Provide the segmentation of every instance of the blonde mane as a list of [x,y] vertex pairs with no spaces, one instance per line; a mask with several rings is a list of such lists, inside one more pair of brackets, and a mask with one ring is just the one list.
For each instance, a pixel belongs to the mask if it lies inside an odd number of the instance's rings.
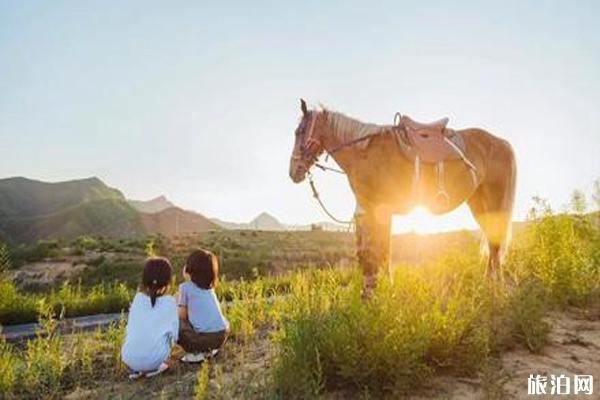
[[[331,134],[335,136],[339,144],[347,143],[382,131],[390,127],[386,125],[380,125],[369,123],[364,123],[356,119],[347,116],[341,113],[324,109],[327,117],[327,123],[331,130]],[[355,146],[360,148],[364,148],[368,145],[369,139],[359,142]]]

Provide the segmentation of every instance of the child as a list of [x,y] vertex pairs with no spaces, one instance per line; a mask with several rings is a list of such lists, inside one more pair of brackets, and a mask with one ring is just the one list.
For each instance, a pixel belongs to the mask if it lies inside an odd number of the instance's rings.
[[165,294],[171,281],[172,269],[168,260],[164,258],[154,257],[147,260],[143,271],[142,282],[130,308],[124,342],[121,351],[121,359],[132,371],[129,379],[133,379],[143,376],[154,376],[170,368],[166,362],[169,356],[171,348],[178,339],[179,322],[177,316],[177,307],[174,297]]
[[215,355],[226,339],[229,333],[229,324],[222,314],[219,303],[214,290],[218,279],[218,265],[216,257],[210,252],[202,250],[196,250],[189,255],[183,270],[183,276],[188,281],[180,285],[179,290],[178,312],[180,320],[179,344],[188,353],[182,357],[183,362],[193,363],[200,362],[205,358],[203,353],[207,353],[211,356]]

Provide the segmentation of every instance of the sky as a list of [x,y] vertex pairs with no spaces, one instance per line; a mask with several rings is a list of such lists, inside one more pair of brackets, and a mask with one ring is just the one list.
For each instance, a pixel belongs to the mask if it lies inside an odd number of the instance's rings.
[[[97,176],[132,199],[149,199],[163,194],[182,207],[226,220],[247,221],[264,210],[289,223],[304,223],[327,219],[312,198],[307,184],[294,185],[288,177],[289,158],[300,113],[298,99],[303,96],[312,106],[320,104],[368,122],[390,124],[396,110],[424,121],[449,116],[452,128],[481,127],[510,141],[517,155],[518,173],[515,219],[524,219],[533,195],[547,198],[556,209],[565,206],[573,189],[589,190],[593,181],[600,177],[600,3],[595,1],[512,1],[492,2],[470,1],[358,1],[250,2],[74,1],[0,1],[0,178],[20,175],[49,182]],[[352,214],[355,201],[344,177],[316,172],[316,180],[324,200],[336,215],[345,219]],[[421,224],[438,229],[475,227],[467,208],[463,207],[444,217],[395,218],[394,230],[418,230]]]

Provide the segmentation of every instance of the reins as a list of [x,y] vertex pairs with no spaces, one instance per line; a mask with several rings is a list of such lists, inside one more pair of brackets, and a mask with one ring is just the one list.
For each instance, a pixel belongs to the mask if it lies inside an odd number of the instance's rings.
[[335,217],[326,207],[322,201],[313,180],[312,175],[309,170],[307,174],[309,183],[312,191],[313,196],[321,207],[324,212],[334,221],[340,224],[349,225],[349,229],[352,225],[354,220],[347,221],[341,220]]
[[323,165],[317,162],[318,163],[314,163],[314,166],[322,170],[323,171],[329,171],[344,175],[346,175],[347,174],[343,171],[339,169],[334,168]]

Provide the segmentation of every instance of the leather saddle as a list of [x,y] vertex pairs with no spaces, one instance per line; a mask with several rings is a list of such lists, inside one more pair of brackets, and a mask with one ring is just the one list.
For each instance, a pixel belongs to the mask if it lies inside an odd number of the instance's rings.
[[456,146],[451,143],[451,136],[454,136],[454,131],[446,128],[449,118],[443,118],[434,122],[426,123],[418,122],[403,114],[400,118],[399,125],[404,128],[407,140],[415,154],[421,161],[429,163],[438,163],[446,160],[462,158],[457,152]]
[[416,202],[421,200],[420,186],[421,182],[421,162],[434,164],[435,172],[437,179],[438,192],[435,196],[435,200],[447,205],[450,200],[445,184],[444,161],[453,160],[461,160],[468,166],[474,188],[478,183],[477,170],[475,166],[468,158],[465,153],[465,146],[462,135],[447,127],[450,118],[445,118],[429,123],[418,122],[405,115],[397,113],[394,119],[394,125],[401,129],[401,133],[396,136],[404,155],[414,163],[414,170],[412,195]]

